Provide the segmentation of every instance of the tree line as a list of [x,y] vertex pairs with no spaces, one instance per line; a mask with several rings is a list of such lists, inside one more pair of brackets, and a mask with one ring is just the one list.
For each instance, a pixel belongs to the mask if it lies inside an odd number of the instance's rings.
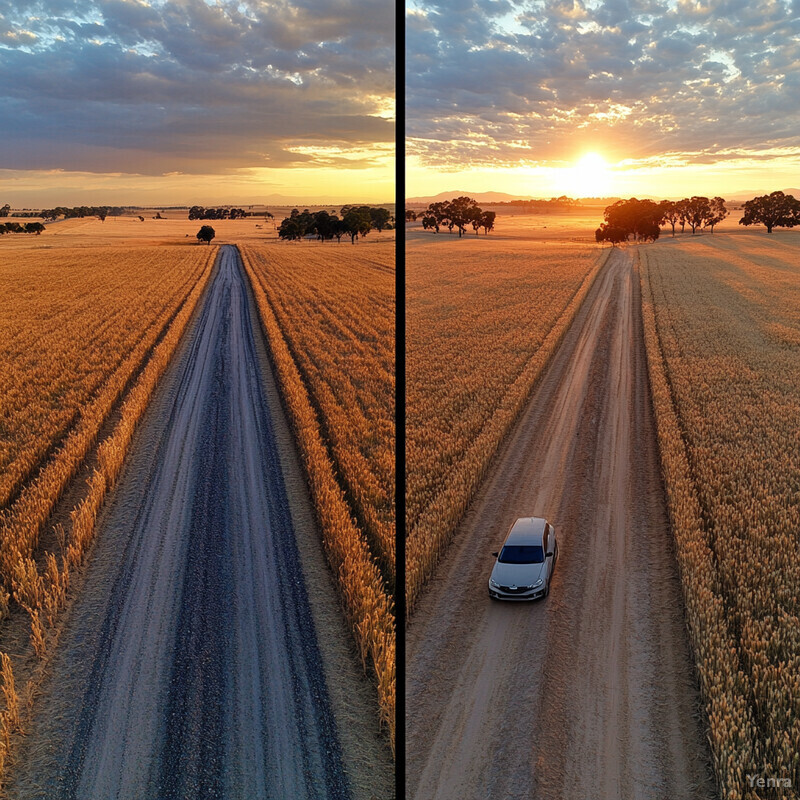
[[14,222],[10,222],[6,223],[0,224],[0,236],[9,233],[24,233],[40,235],[45,230],[45,226],[39,222],[22,223]]
[[359,236],[364,237],[374,228],[380,231],[394,228],[394,220],[389,210],[382,207],[358,206],[343,206],[340,211],[340,216],[333,212],[322,210],[313,213],[306,209],[301,212],[297,209],[293,209],[288,217],[283,220],[278,228],[278,238],[290,241],[313,237],[322,242],[335,239],[340,243],[342,236],[349,236],[353,245]]
[[475,200],[466,196],[462,196],[449,201],[442,201],[431,203],[425,211],[418,215],[413,210],[406,210],[406,221],[413,221],[421,217],[422,226],[424,230],[432,229],[437,234],[442,227],[447,227],[451,234],[455,227],[458,231],[459,239],[467,230],[467,226],[472,226],[476,235],[482,227],[486,235],[494,228],[496,213],[492,211],[485,211],[480,208]]
[[189,220],[203,220],[208,219],[215,220],[232,219],[230,220],[243,219],[249,216],[264,216],[265,218],[273,218],[274,215],[269,212],[249,212],[242,208],[230,208],[226,207],[210,208],[206,208],[196,205],[190,208],[188,214]]
[[43,219],[55,221],[60,215],[66,219],[73,218],[80,218],[96,216],[104,221],[107,216],[121,216],[128,210],[124,207],[106,206],[79,206],[77,207],[57,207],[50,209],[44,209],[39,213]]
[[670,225],[674,237],[676,225],[680,224],[682,233],[688,224],[694,235],[698,228],[710,227],[712,233],[715,226],[727,217],[729,212],[725,206],[725,200],[720,197],[709,198],[700,196],[695,196],[677,201],[664,200],[658,203],[651,200],[639,200],[635,198],[618,201],[605,209],[604,214],[605,221],[595,232],[596,242],[610,241],[612,245],[632,239],[640,241],[654,241],[659,238],[661,226]]
[[[722,197],[707,198],[700,195],[676,201],[660,201],[631,199],[618,201],[604,210],[604,221],[595,232],[596,242],[610,241],[613,245],[630,240],[641,241],[654,241],[659,238],[661,226],[670,225],[673,237],[678,224],[683,233],[688,224],[693,236],[699,228],[710,228],[712,235],[715,227],[730,214]],[[775,227],[793,227],[800,224],[800,201],[780,191],[748,200],[743,207],[743,215],[738,223],[743,225],[764,224],[770,234]]]
[[536,199],[525,200],[521,199],[495,203],[494,205],[516,207],[520,208],[531,213],[556,213],[565,211],[581,205],[580,201],[572,199],[565,195],[556,198],[552,198],[548,200]]

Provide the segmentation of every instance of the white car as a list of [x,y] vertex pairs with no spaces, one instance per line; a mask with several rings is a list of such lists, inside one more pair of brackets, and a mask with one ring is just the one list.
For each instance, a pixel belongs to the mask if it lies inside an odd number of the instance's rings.
[[489,580],[489,596],[493,599],[516,600],[529,600],[548,596],[550,584],[558,553],[555,528],[543,518],[525,517],[516,520],[508,534],[501,550],[492,554],[497,558]]

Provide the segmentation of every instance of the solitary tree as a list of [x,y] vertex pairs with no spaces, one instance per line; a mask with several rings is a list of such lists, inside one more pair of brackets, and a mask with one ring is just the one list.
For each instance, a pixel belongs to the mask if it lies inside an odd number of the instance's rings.
[[757,197],[745,203],[743,208],[744,216],[739,220],[739,224],[748,226],[752,224],[764,224],[767,228],[767,232],[771,233],[774,227],[792,227],[800,225],[800,202],[793,195],[786,195],[779,190],[768,195]]
[[212,226],[207,225],[203,225],[200,229],[196,236],[199,241],[204,241],[210,245],[211,240],[215,239],[215,231]]
[[1,207],[0,208],[0,217],[8,217],[10,212],[10,204],[7,203]]

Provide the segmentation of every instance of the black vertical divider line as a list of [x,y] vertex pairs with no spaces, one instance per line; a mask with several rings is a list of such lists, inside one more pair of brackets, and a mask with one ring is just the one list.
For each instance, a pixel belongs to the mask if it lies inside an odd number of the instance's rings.
[[396,795],[399,800],[405,797],[405,621],[406,614],[405,593],[405,511],[406,470],[405,453],[406,430],[405,313],[405,61],[405,6],[403,0],[396,0],[395,54],[396,74],[395,84],[396,108],[395,213],[396,225],[395,367],[396,464],[396,558],[397,578],[395,587],[396,634],[397,638],[396,655],[396,754],[395,763]]

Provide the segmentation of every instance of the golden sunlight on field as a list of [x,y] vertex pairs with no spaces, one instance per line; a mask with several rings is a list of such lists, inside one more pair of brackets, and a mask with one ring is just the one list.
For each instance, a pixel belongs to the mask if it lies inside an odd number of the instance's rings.
[[666,242],[640,249],[646,341],[663,463],[690,628],[710,726],[710,736],[720,788],[724,798],[755,798],[757,793],[748,790],[747,773],[785,777],[798,786],[800,772],[796,750],[800,735],[800,567],[798,563],[800,452],[800,235],[787,233],[705,237],[701,240]]
[[196,235],[202,225],[209,224],[215,229],[216,237],[212,243],[216,245],[232,241],[262,240],[267,237],[277,238],[274,223],[261,217],[236,220],[188,220],[186,209],[177,211],[164,211],[165,219],[153,219],[158,210],[142,211],[143,221],[137,216],[107,217],[105,221],[92,217],[65,219],[47,223],[45,231],[40,235],[10,234],[0,237],[0,251],[6,248],[11,249],[91,248],[112,246],[165,245],[207,246],[197,242]]
[[[509,429],[573,317],[608,252],[588,243],[527,238],[505,218],[498,218],[497,234],[457,240],[445,234],[414,235],[407,246],[407,598],[410,611],[450,540],[450,536],[478,486],[497,447]],[[567,233],[581,233],[573,227]]]
[[325,545],[363,661],[373,664],[377,677],[381,716],[393,739],[395,694],[394,617],[391,598],[395,580],[394,443],[394,236],[372,234],[357,246],[307,243],[241,247],[241,251],[255,293],[262,321],[276,365],[282,391],[291,414],[322,528]]

